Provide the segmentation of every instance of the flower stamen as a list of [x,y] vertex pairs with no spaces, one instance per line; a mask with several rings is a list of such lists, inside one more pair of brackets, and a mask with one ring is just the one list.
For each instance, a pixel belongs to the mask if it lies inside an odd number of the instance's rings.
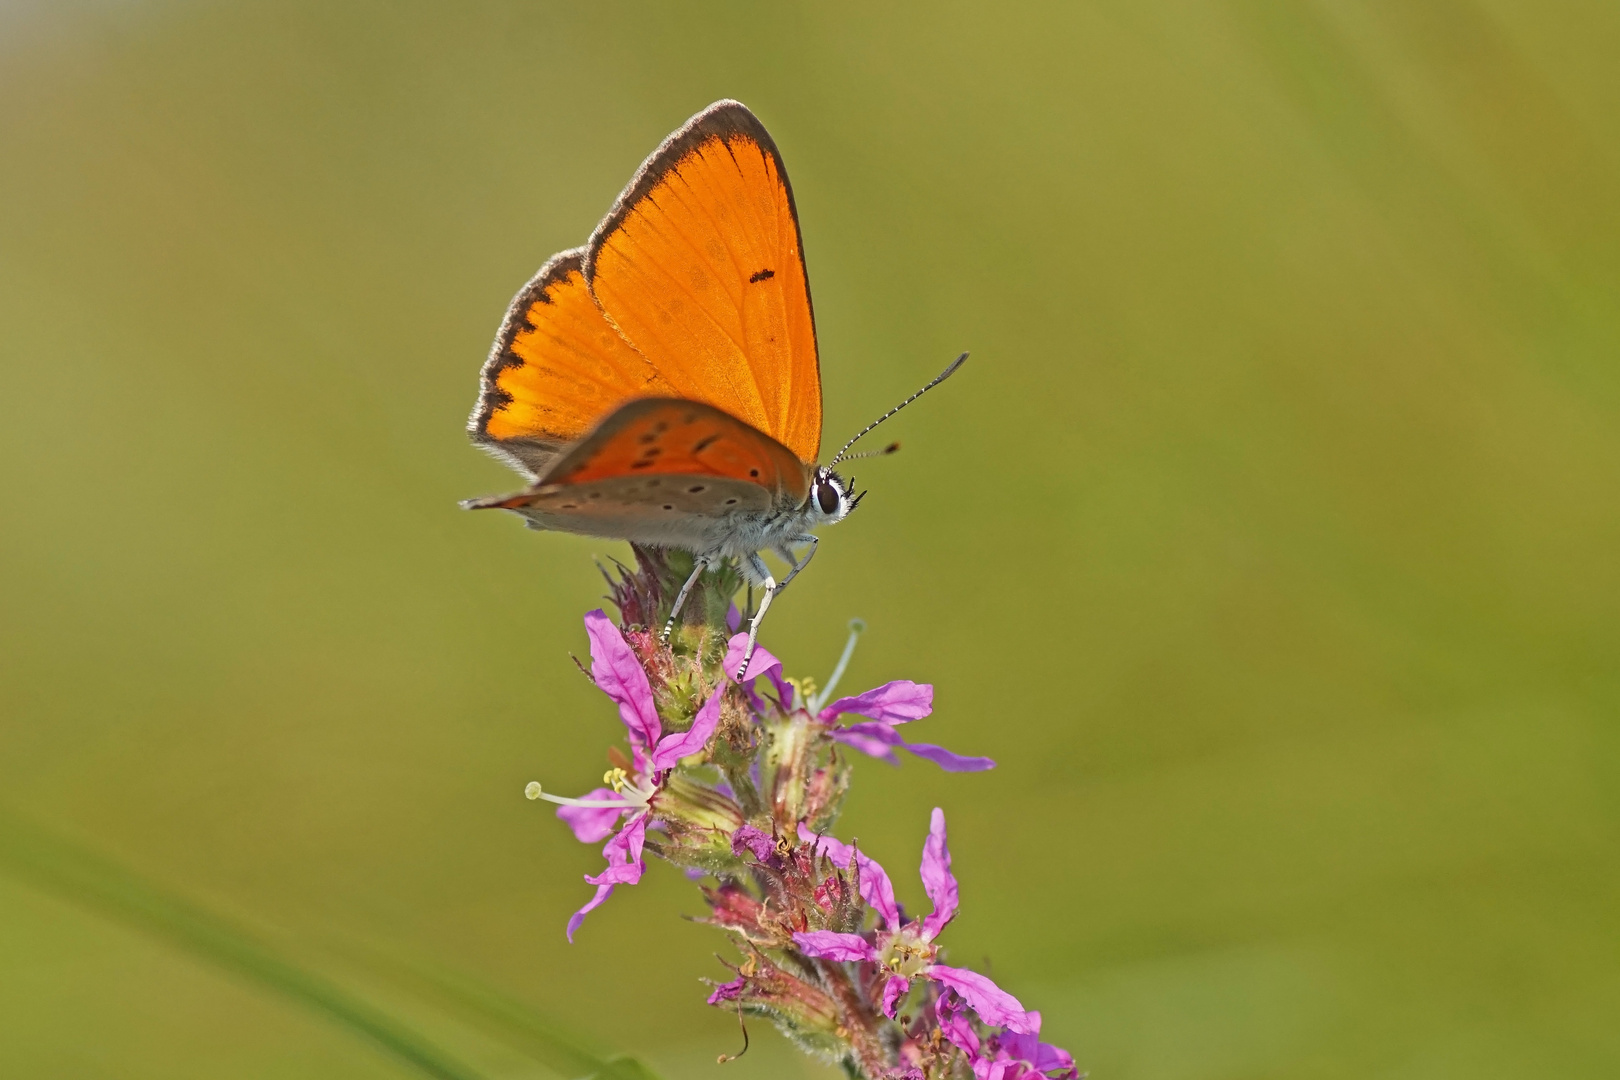
[[[531,781],[525,786],[524,793],[529,800],[543,800],[562,805],[590,808],[613,808],[640,809],[646,805],[646,798],[636,800],[630,797],[618,800],[584,799],[573,798],[554,795],[544,791],[542,785],[537,781]],[[634,794],[641,795],[637,790]]]
[[855,618],[850,620],[848,626],[850,633],[840,657],[825,686],[817,693],[811,696],[805,705],[812,714],[818,713],[826,704],[844,674],[853,653],[859,636],[867,628],[863,619]]

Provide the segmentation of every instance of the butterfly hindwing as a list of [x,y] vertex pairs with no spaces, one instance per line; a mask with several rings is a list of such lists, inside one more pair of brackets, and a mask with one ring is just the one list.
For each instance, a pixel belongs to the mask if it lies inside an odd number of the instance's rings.
[[627,400],[673,392],[648,362],[607,321],[586,286],[582,272],[583,248],[556,254],[513,299],[481,376],[481,394],[468,425],[474,439],[533,476],[543,473],[565,447],[583,437],[599,419]]
[[634,400],[618,409],[550,469],[538,485],[582,486],[596,479],[624,476],[693,475],[751,483],[768,492],[772,499],[798,504],[808,495],[808,470],[787,447],[723,411],[700,402],[674,398]]
[[[496,507],[514,510],[529,520],[534,527],[663,546],[698,548],[715,537],[709,530],[719,520],[713,512],[716,505],[729,502],[727,509],[760,513],[770,509],[770,494],[755,485],[733,480],[666,474],[661,477],[611,477],[597,480],[587,490],[565,487],[540,488],[509,497],[480,500],[470,505],[480,508]],[[688,494],[692,488],[701,489],[702,494]]]
[[519,511],[541,527],[662,544],[690,544],[703,536],[711,524],[736,513],[782,510],[801,505],[808,496],[808,471],[791,450],[719,409],[692,400],[640,399],[621,407],[562,457],[526,492],[468,503],[477,508],[497,507]]
[[673,395],[709,403],[773,438],[806,464],[817,460],[821,426],[821,395],[815,330],[795,204],[784,165],[773,141],[749,109],[734,101],[719,101],[694,117],[649,157],[585,248],[583,275],[603,311],[633,348],[648,359]]

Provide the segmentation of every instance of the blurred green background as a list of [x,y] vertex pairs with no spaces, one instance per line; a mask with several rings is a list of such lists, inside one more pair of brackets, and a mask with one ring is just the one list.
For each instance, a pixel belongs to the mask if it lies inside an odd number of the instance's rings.
[[589,559],[622,546],[525,532],[512,517],[460,513],[456,499],[512,488],[516,478],[465,443],[477,371],[508,298],[551,251],[580,243],[645,154],[692,112],[722,95],[746,100],[782,145],[798,194],[823,350],[828,443],[835,443],[968,348],[971,366],[890,428],[907,452],[857,470],[873,494],[772,616],[765,641],[796,673],[826,677],[852,615],[870,623],[846,686],[931,679],[939,708],[912,736],[1001,760],[984,776],[862,761],[842,831],[888,864],[908,901],[930,806],[947,809],[965,908],[947,940],[956,963],[988,964],[1098,1079],[1605,1076],[1620,1074],[1620,362],[1620,7],[1597,0],[869,5],[5,1],[0,23],[0,1075],[24,1077],[357,1077],[569,1075],[548,1024],[591,1052],[636,1052],[668,1078],[825,1076],[762,1026],[739,1064],[736,1019],[702,1004],[722,935],[679,919],[702,908],[693,886],[661,865],[591,918],[573,948],[562,933],[601,857],[520,794],[524,781],[589,788],[620,726],[568,659],[603,588]]

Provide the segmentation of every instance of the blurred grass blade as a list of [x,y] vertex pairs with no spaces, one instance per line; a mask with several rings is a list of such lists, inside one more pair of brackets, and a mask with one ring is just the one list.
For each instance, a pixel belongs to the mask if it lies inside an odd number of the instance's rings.
[[359,966],[376,973],[410,993],[523,1052],[560,1075],[598,1078],[602,1080],[654,1080],[654,1074],[635,1059],[623,1055],[606,1060],[586,1047],[579,1038],[562,1029],[526,1003],[467,975],[396,954],[391,950],[347,943],[333,947],[333,951],[352,959]]
[[[483,1074],[433,1043],[429,1038],[322,976],[300,966],[242,928],[145,882],[129,871],[52,834],[0,808],[0,869],[18,874],[64,898],[90,906],[125,923],[168,940],[217,965],[294,1000],[372,1042],[425,1075],[450,1080],[481,1080]],[[454,990],[463,1001],[504,1022],[506,1030],[522,1030],[526,1046],[545,1065],[567,1075],[636,1080],[652,1076],[640,1063],[621,1057],[607,1062],[584,1050],[520,1004],[462,986]]]
[[610,1060],[602,1070],[592,1080],[657,1080],[656,1075],[644,1064],[637,1059],[627,1056],[619,1056]]

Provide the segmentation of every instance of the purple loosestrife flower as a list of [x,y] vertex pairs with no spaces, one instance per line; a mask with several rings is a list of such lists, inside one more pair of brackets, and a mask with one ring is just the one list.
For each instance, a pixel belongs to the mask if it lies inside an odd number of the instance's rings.
[[[689,731],[664,735],[647,673],[621,632],[601,609],[584,617],[592,659],[591,674],[598,688],[614,701],[627,729],[632,750],[632,769],[615,769],[607,776],[613,787],[595,789],[582,799],[569,799],[546,794],[538,783],[531,782],[525,790],[531,799],[541,798],[562,804],[557,813],[582,842],[592,843],[611,835],[602,852],[609,866],[599,875],[587,875],[585,881],[598,887],[594,896],[570,918],[567,928],[569,942],[587,914],[606,901],[617,885],[638,883],[645,869],[642,854],[653,801],[669,770],[686,757],[702,752],[718,723],[726,683],[722,680],[698,712]],[[627,814],[629,819],[615,834],[614,827]]]
[[744,850],[751,852],[759,863],[774,868],[780,867],[782,861],[777,852],[777,845],[773,838],[756,827],[744,824],[732,834],[731,843],[733,853],[740,856]]
[[1027,1034],[1005,1031],[992,1033],[982,1038],[963,1011],[964,999],[952,992],[944,992],[935,1004],[935,1013],[943,1036],[965,1054],[977,1080],[1077,1080],[1079,1074],[1073,1058],[1066,1050],[1039,1041],[1040,1013],[1030,1012],[1037,1032]]
[[859,961],[875,964],[889,973],[883,988],[883,1012],[893,1018],[913,979],[923,979],[955,992],[984,1023],[1022,1034],[1038,1033],[1039,1019],[987,977],[973,971],[935,963],[938,950],[935,939],[955,915],[958,904],[957,883],[951,871],[944,813],[935,807],[921,863],[921,877],[934,909],[928,916],[903,923],[888,876],[877,863],[842,842],[802,830],[800,836],[842,869],[854,861],[858,864],[861,894],[883,922],[871,935],[820,931],[794,933],[793,939],[805,955],[836,961]]
[[1040,1018],[982,974],[944,964],[939,940],[960,904],[942,811],[933,811],[920,872],[933,910],[908,920],[882,865],[829,835],[854,772],[846,748],[896,763],[902,749],[954,772],[990,769],[995,762],[904,739],[901,727],[932,715],[934,687],[902,679],[851,696],[833,697],[863,626],[857,620],[826,686],[787,677],[781,660],[764,648],[755,649],[747,679],[734,678],[746,643],[734,606],[723,627],[721,613],[735,588],[735,569],[723,566],[702,576],[686,610],[694,614],[667,641],[654,633],[667,617],[667,600],[688,576],[657,551],[637,549],[640,569],[607,576],[623,629],[599,609],[585,616],[594,684],[615,704],[630,746],[608,751],[614,767],[582,798],[560,798],[530,783],[527,795],[560,804],[556,813],[581,842],[602,845],[605,868],[585,878],[595,893],[568,921],[568,938],[619,886],[639,883],[649,856],[664,859],[703,882],[710,923],[732,935],[741,954],[730,981],[712,985],[711,1004],[770,1021],[802,1047],[868,1080],[1075,1080],[1070,1055],[1039,1040]]
[[867,717],[867,721],[833,728],[831,738],[863,753],[899,765],[894,749],[898,747],[952,772],[984,771],[996,766],[992,758],[959,755],[933,744],[905,742],[896,729],[899,725],[928,716],[932,712],[933,686],[906,680],[895,680],[862,694],[843,698],[819,710],[818,719],[830,724],[846,713]]
[[[932,714],[933,686],[899,679],[855,696],[847,696],[823,707],[822,703],[839,681],[860,630],[854,630],[842,658],[825,691],[802,703],[804,708],[829,728],[832,740],[863,753],[899,765],[894,748],[904,749],[951,772],[985,771],[996,766],[992,758],[959,755],[934,744],[905,742],[896,729],[900,725]],[[744,685],[755,713],[763,714],[765,706],[753,688],[756,678],[769,677],[775,689],[780,710],[786,714],[796,707],[795,687],[783,676],[781,660],[757,647]],[[730,639],[724,664],[728,672],[738,669],[747,644],[747,634],[737,634]],[[845,726],[838,723],[838,718],[846,714],[867,717],[866,721]]]

